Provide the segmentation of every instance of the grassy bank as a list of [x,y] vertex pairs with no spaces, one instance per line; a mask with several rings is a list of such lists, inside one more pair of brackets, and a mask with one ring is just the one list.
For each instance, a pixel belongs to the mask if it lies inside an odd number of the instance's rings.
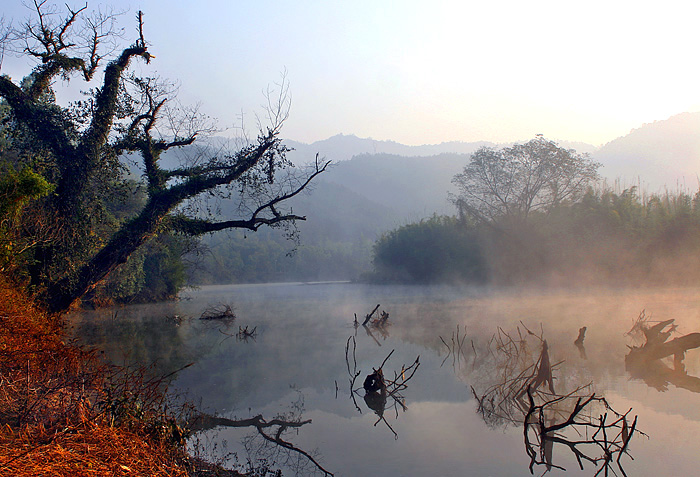
[[162,382],[147,379],[140,373],[109,366],[101,362],[97,353],[67,341],[61,317],[49,316],[36,309],[0,277],[0,475],[27,476],[184,476],[198,474],[184,451],[184,433],[168,407]]

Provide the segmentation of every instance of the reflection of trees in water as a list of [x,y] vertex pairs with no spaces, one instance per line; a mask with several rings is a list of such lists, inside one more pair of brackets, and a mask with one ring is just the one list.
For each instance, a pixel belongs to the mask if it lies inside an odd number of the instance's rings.
[[[636,430],[637,416],[630,422],[630,410],[625,413],[617,413],[604,398],[592,393],[592,382],[569,386],[556,380],[560,363],[552,363],[548,344],[542,330],[538,335],[521,324],[512,335],[499,328],[488,344],[480,359],[473,362],[487,372],[481,374],[471,389],[477,403],[477,411],[489,427],[523,426],[525,450],[530,459],[530,472],[537,465],[544,465],[548,471],[554,468],[566,470],[552,461],[555,444],[570,450],[582,471],[586,462],[598,467],[596,474],[619,471],[626,476],[620,460],[627,452],[629,442]],[[459,353],[464,339],[457,339],[451,351]],[[579,333],[579,346],[583,347],[583,339]]]
[[206,350],[194,349],[186,346],[179,332],[179,321],[174,314],[165,314],[166,309],[161,316],[151,318],[135,319],[131,317],[122,317],[119,310],[111,311],[109,316],[94,318],[88,314],[74,326],[73,333],[83,344],[100,348],[111,363],[128,366],[148,367],[153,375],[161,376],[181,368],[185,365],[200,358]]
[[[234,332],[234,319],[226,314],[205,319],[185,318],[163,308],[163,313],[151,318],[121,317],[119,311],[113,311],[99,319],[84,319],[77,323],[73,331],[82,343],[102,349],[111,362],[126,365],[122,372],[114,376],[112,386],[116,391],[130,383],[147,391],[157,385],[166,385],[178,372],[211,353],[218,341],[208,339],[206,335],[220,336],[219,346],[233,336],[239,341],[255,340],[256,328],[240,327]],[[255,431],[241,439],[246,454],[245,475],[262,476],[278,475],[278,468],[290,469],[297,475],[334,475],[322,467],[318,460],[318,453],[305,451],[293,444],[291,437],[312,420],[302,420],[303,398],[300,393],[298,399],[292,403],[289,410],[268,420],[261,415],[246,419],[229,419],[205,414],[189,407],[181,427],[194,434],[189,443],[195,446],[194,453],[201,453],[203,458],[224,464],[227,459],[215,459],[216,443],[210,451],[197,444],[202,432],[221,427],[249,428]],[[201,340],[187,347],[180,333],[181,327],[186,320],[190,329],[194,324]],[[132,407],[144,406],[141,402],[114,402],[121,407],[110,412],[116,414]],[[174,406],[187,396],[172,396]],[[133,399],[146,399],[151,395],[143,393]],[[133,384],[138,379],[140,384]]]
[[402,365],[400,371],[394,371],[393,379],[384,371],[384,367],[394,352],[394,349],[389,353],[378,368],[373,368],[371,373],[366,376],[361,387],[356,387],[357,380],[362,375],[362,371],[357,369],[356,348],[356,339],[352,336],[347,340],[345,349],[347,370],[349,376],[350,396],[358,412],[362,414],[362,408],[358,405],[356,397],[363,391],[362,397],[367,407],[379,417],[374,426],[383,421],[398,440],[398,435],[386,419],[385,414],[387,410],[393,409],[397,419],[399,415],[399,409],[406,412],[407,408],[403,393],[408,387],[409,380],[413,377],[419,366],[419,356],[410,366]]
[[318,451],[308,452],[301,449],[290,442],[288,435],[297,432],[302,425],[311,424],[311,420],[301,420],[304,409],[304,402],[303,395],[298,391],[298,398],[291,404],[290,409],[285,413],[280,414],[270,421],[261,421],[266,425],[254,424],[256,432],[245,437],[242,442],[244,447],[249,465],[261,465],[266,466],[272,464],[292,469],[296,475],[311,475],[320,472],[324,475],[333,475],[324,468],[318,461]]
[[[597,475],[604,471],[606,475],[617,468],[622,474],[626,475],[620,459],[627,453],[628,445],[636,430],[637,416],[629,423],[630,408],[625,414],[620,414],[612,408],[605,398],[592,394],[586,397],[576,396],[572,394],[557,396],[537,404],[529,387],[527,389],[529,408],[524,418],[524,435],[526,451],[531,460],[530,469],[532,474],[534,465],[545,465],[548,471],[554,468],[562,470],[566,469],[553,463],[553,452],[554,444],[566,446],[575,457],[582,471],[586,461],[598,467]],[[561,411],[563,407],[570,407],[574,396],[576,401],[565,419],[551,417]]]

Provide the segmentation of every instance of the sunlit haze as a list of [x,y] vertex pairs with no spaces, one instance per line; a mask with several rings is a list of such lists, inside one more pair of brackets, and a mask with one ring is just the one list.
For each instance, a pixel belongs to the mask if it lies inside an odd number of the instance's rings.
[[[129,8],[122,19],[127,43],[136,38],[135,11],[145,11],[145,36],[156,59],[141,71],[180,81],[180,100],[202,104],[202,110],[219,119],[222,128],[239,124],[241,114],[252,126],[264,100],[262,91],[277,82],[285,70],[292,94],[292,108],[282,136],[308,143],[342,133],[415,145],[454,141],[525,141],[540,133],[551,139],[603,144],[644,124],[683,112],[700,110],[700,64],[697,60],[698,33],[695,2],[674,0],[662,4],[625,1],[560,2],[556,1],[517,1],[467,2],[456,1],[340,2],[207,1],[199,3],[144,0],[112,3],[116,8]],[[17,0],[3,6],[5,20],[20,21],[32,13]],[[25,73],[14,58],[5,58],[2,72],[15,77]]]

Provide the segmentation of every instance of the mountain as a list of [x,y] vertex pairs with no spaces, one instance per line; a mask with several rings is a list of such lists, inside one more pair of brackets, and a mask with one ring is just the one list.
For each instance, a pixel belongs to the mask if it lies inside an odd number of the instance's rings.
[[674,192],[681,190],[698,190],[700,169],[700,112],[678,114],[668,119],[643,125],[627,134],[608,143],[592,154],[593,158],[603,164],[601,173],[604,177],[619,182],[623,188],[638,185],[644,192],[655,193],[667,190]]
[[492,147],[497,145],[486,141],[477,142],[466,142],[454,141],[431,145],[410,146],[391,141],[375,140],[371,138],[360,138],[354,135],[339,134],[324,140],[318,141],[311,144],[307,144],[288,139],[283,140],[284,144],[293,149],[287,156],[294,164],[304,164],[314,160],[316,154],[336,162],[348,160],[355,156],[367,154],[386,154],[409,157],[426,156],[433,156],[446,153],[471,154],[481,147],[486,146]]
[[[370,266],[372,242],[388,231],[436,214],[453,215],[456,209],[448,200],[448,193],[453,191],[452,178],[468,164],[471,154],[483,146],[499,148],[509,144],[449,142],[436,145],[409,146],[390,141],[380,141],[348,135],[338,135],[309,145],[285,139],[284,144],[293,149],[287,156],[293,163],[302,167],[312,161],[317,154],[332,161],[331,167],[314,181],[312,189],[290,200],[294,212],[307,216],[309,220],[298,223],[302,242],[296,263],[289,258],[279,257],[268,264],[271,270],[284,269],[284,278],[311,280],[352,278]],[[644,125],[598,149],[588,144],[558,141],[561,147],[591,154],[592,158],[602,163],[601,174],[611,181],[617,180],[622,187],[640,184],[645,192],[656,192],[665,184],[673,190],[678,178],[685,178],[686,187],[696,187],[695,177],[700,170],[700,113],[685,113],[666,120]],[[253,278],[235,266],[266,250],[263,256],[270,256],[272,250],[292,248],[277,230],[264,230],[248,240],[246,249],[225,243],[212,244],[212,261],[221,264],[217,280],[258,280],[262,276],[257,267]],[[220,207],[225,214],[236,210],[235,201],[221,200]],[[223,146],[219,140],[203,143],[216,152]],[[199,152],[195,149],[181,151],[187,157]],[[177,164],[177,156],[167,158]],[[277,248],[268,245],[277,243]]]
[[[602,163],[601,174],[610,184],[615,183],[623,188],[636,185],[648,193],[682,190],[697,190],[699,184],[700,164],[700,112],[680,114],[642,126],[598,148],[586,143],[566,141],[557,141],[561,147],[572,148],[581,153],[589,153],[594,160]],[[349,184],[350,178],[343,179],[348,189],[382,195],[376,190],[379,182],[384,190],[391,190],[390,182],[399,180],[399,173],[415,168],[426,174],[423,178],[426,185],[436,180],[442,181],[446,192],[450,182],[440,168],[423,167],[423,159],[430,161],[443,154],[462,155],[460,167],[446,166],[454,176],[468,160],[468,156],[482,146],[499,148],[510,144],[495,144],[487,142],[463,142],[455,141],[432,145],[410,146],[391,141],[383,141],[340,134],[324,140],[308,144],[286,139],[285,144],[294,149],[287,156],[296,164],[309,163],[317,154],[340,164],[363,155],[365,159],[344,167],[340,170],[351,170],[351,176],[365,184]],[[400,163],[398,156],[417,159],[408,168],[400,167],[389,174],[387,168]],[[431,205],[417,208],[417,213],[434,208],[434,194],[425,192],[422,197],[428,196]],[[404,202],[416,204],[423,188],[419,187],[410,192],[415,199],[409,198]],[[374,167],[375,171],[366,170],[366,176],[362,177],[360,166]],[[396,156],[384,162],[368,158]],[[388,194],[389,201],[400,196]]]
[[337,184],[392,210],[400,222],[398,225],[428,217],[434,214],[454,214],[454,207],[448,202],[448,193],[452,188],[451,181],[454,175],[461,171],[468,161],[469,154],[443,154],[425,157],[410,157],[387,154],[366,154],[356,156],[349,160],[340,162],[319,180]]

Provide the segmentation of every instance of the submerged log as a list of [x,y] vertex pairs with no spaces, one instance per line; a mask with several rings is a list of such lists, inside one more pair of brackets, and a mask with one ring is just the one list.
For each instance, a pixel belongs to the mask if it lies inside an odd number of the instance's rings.
[[380,304],[377,304],[375,308],[372,311],[372,312],[367,315],[363,323],[362,324],[364,327],[369,322],[374,314],[378,309],[380,306]]
[[585,334],[587,330],[587,326],[580,328],[578,336],[574,343],[578,350],[582,359],[587,359],[586,351],[584,345]]
[[211,306],[204,310],[199,319],[202,320],[232,320],[236,317],[234,312],[231,306],[227,304],[219,304],[221,305]]
[[[700,378],[688,375],[683,362],[686,351],[700,347],[700,333],[692,333],[667,341],[676,326],[671,319],[659,323],[651,327],[642,329],[646,338],[646,343],[639,347],[631,347],[625,359],[626,368],[631,376],[642,379],[649,385],[660,390],[666,390],[669,383],[696,392],[700,392]],[[673,367],[661,360],[674,356]],[[663,330],[670,325],[667,331]]]

